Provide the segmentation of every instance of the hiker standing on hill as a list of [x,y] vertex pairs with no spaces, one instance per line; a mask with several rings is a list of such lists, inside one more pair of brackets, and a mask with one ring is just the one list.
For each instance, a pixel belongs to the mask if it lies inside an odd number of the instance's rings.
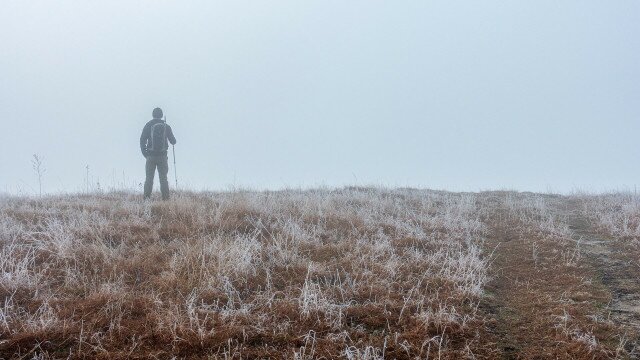
[[169,200],[169,188],[167,176],[168,172],[168,157],[167,153],[169,141],[172,145],[176,145],[176,141],[171,128],[166,122],[162,120],[163,112],[160,108],[155,108],[152,113],[153,119],[148,122],[144,127],[140,139],[140,145],[142,153],[146,159],[146,178],[144,188],[144,198],[147,199],[151,197],[156,166],[159,174],[160,186],[163,200]]

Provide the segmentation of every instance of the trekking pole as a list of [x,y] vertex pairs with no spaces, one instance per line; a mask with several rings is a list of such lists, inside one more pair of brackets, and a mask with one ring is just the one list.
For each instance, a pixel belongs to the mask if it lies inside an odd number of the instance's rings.
[[173,156],[174,171],[174,175],[176,186],[176,191],[178,187],[177,171],[176,166],[175,149],[175,145],[172,144]]
[[[176,191],[178,187],[177,172],[176,165],[175,150],[175,146],[173,143],[172,146],[173,158],[174,172],[174,176],[176,187]],[[166,130],[167,124],[166,115],[164,116],[165,128],[165,142],[166,140]]]

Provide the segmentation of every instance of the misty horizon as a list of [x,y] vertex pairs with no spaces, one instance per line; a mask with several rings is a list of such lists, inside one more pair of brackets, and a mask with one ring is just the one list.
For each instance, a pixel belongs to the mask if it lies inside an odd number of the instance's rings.
[[[144,180],[144,160],[138,148],[138,138],[154,107],[162,107],[179,143],[175,146],[179,186],[190,190],[267,189],[357,186],[407,187],[465,191],[506,189],[541,192],[634,190],[639,178],[637,134],[640,129],[640,3],[629,1],[606,3],[588,1],[517,3],[491,2],[459,4],[412,1],[391,4],[359,1],[347,3],[335,1],[316,3],[192,2],[187,5],[170,2],[105,2],[7,2],[0,18],[0,43],[5,50],[0,60],[0,120],[5,136],[0,153],[0,193],[37,194],[39,185],[31,163],[34,153],[41,157],[44,166],[43,193],[50,194],[98,189],[123,188],[139,191]],[[169,183],[174,188],[174,167],[170,156]]]

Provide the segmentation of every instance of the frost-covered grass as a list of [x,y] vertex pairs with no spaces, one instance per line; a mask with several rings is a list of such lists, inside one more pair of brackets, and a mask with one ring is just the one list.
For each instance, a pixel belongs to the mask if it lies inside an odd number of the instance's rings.
[[558,213],[557,207],[559,199],[550,198],[541,194],[525,193],[506,193],[504,203],[508,213],[509,220],[514,221],[527,227],[536,229],[537,234],[544,238],[566,239],[571,238],[572,233],[567,223]]
[[[142,202],[136,194],[116,193],[87,196],[46,197],[41,199],[3,197],[0,206],[0,348],[6,356],[84,356],[108,358],[133,356],[225,358],[265,357],[307,359],[320,357],[358,359],[453,356],[482,352],[477,345],[485,327],[477,309],[487,277],[488,259],[480,248],[487,230],[480,218],[486,209],[478,205],[477,195],[402,189],[347,188],[338,190],[281,191],[275,192],[180,193],[170,202]],[[558,231],[551,218],[549,226]]]
[[512,355],[512,348],[523,358],[545,354],[542,358],[608,358],[618,354],[634,354],[635,348],[620,339],[636,339],[627,329],[607,318],[604,307],[611,297],[607,284],[598,283],[599,262],[591,262],[575,231],[577,224],[589,232],[591,226],[630,244],[637,242],[640,220],[636,199],[628,194],[569,197],[516,192],[454,193],[407,189],[346,188],[268,192],[240,191],[213,193],[179,193],[169,202],[143,202],[139,194],[119,192],[35,198],[0,196],[0,358],[159,358],[244,359],[248,358],[327,359],[378,359],[493,358]]
[[583,202],[585,214],[595,221],[598,228],[603,232],[612,236],[637,241],[640,237],[640,196],[630,192],[620,192],[611,194],[595,195],[587,195],[581,196]]

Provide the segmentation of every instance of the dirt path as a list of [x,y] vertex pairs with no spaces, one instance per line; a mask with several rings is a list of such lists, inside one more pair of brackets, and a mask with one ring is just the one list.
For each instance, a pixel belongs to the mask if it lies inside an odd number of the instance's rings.
[[482,310],[486,312],[488,318],[492,319],[490,323],[490,330],[498,340],[496,346],[502,354],[503,359],[516,359],[526,345],[528,338],[526,327],[528,320],[526,314],[513,303],[507,294],[512,288],[511,284],[518,279],[512,272],[513,265],[509,260],[516,260],[506,254],[509,253],[515,254],[521,260],[521,253],[512,251],[521,246],[518,242],[514,233],[505,227],[492,227],[491,235],[487,241],[487,250],[493,249],[494,258],[492,266],[492,274],[493,280],[487,285],[486,290],[487,295],[486,300],[481,305]]
[[[633,309],[633,301],[624,301],[624,289],[636,295],[639,291],[629,287],[630,276],[618,276],[619,270],[611,271],[614,249],[608,248],[606,243],[596,237],[589,230],[588,223],[558,198],[548,200],[559,205],[555,211],[564,211],[560,215],[573,229],[572,237],[561,237],[547,234],[542,224],[524,221],[509,216],[509,210],[497,199],[496,211],[485,220],[490,232],[485,244],[486,252],[493,252],[493,262],[490,270],[492,279],[487,286],[487,296],[481,307],[489,318],[495,319],[489,323],[492,334],[498,339],[496,345],[503,359],[544,359],[587,358],[592,359],[633,358],[632,317],[615,315]],[[628,341],[620,340],[620,336],[627,336]]]
[[596,271],[599,281],[607,288],[611,295],[611,300],[605,308],[609,318],[626,338],[625,350],[633,356],[640,357],[640,266],[638,262],[638,253],[628,252],[620,241],[599,234],[589,220],[582,215],[577,201],[569,201],[564,209],[569,226],[573,233],[574,240],[580,244],[581,251],[587,261]]

